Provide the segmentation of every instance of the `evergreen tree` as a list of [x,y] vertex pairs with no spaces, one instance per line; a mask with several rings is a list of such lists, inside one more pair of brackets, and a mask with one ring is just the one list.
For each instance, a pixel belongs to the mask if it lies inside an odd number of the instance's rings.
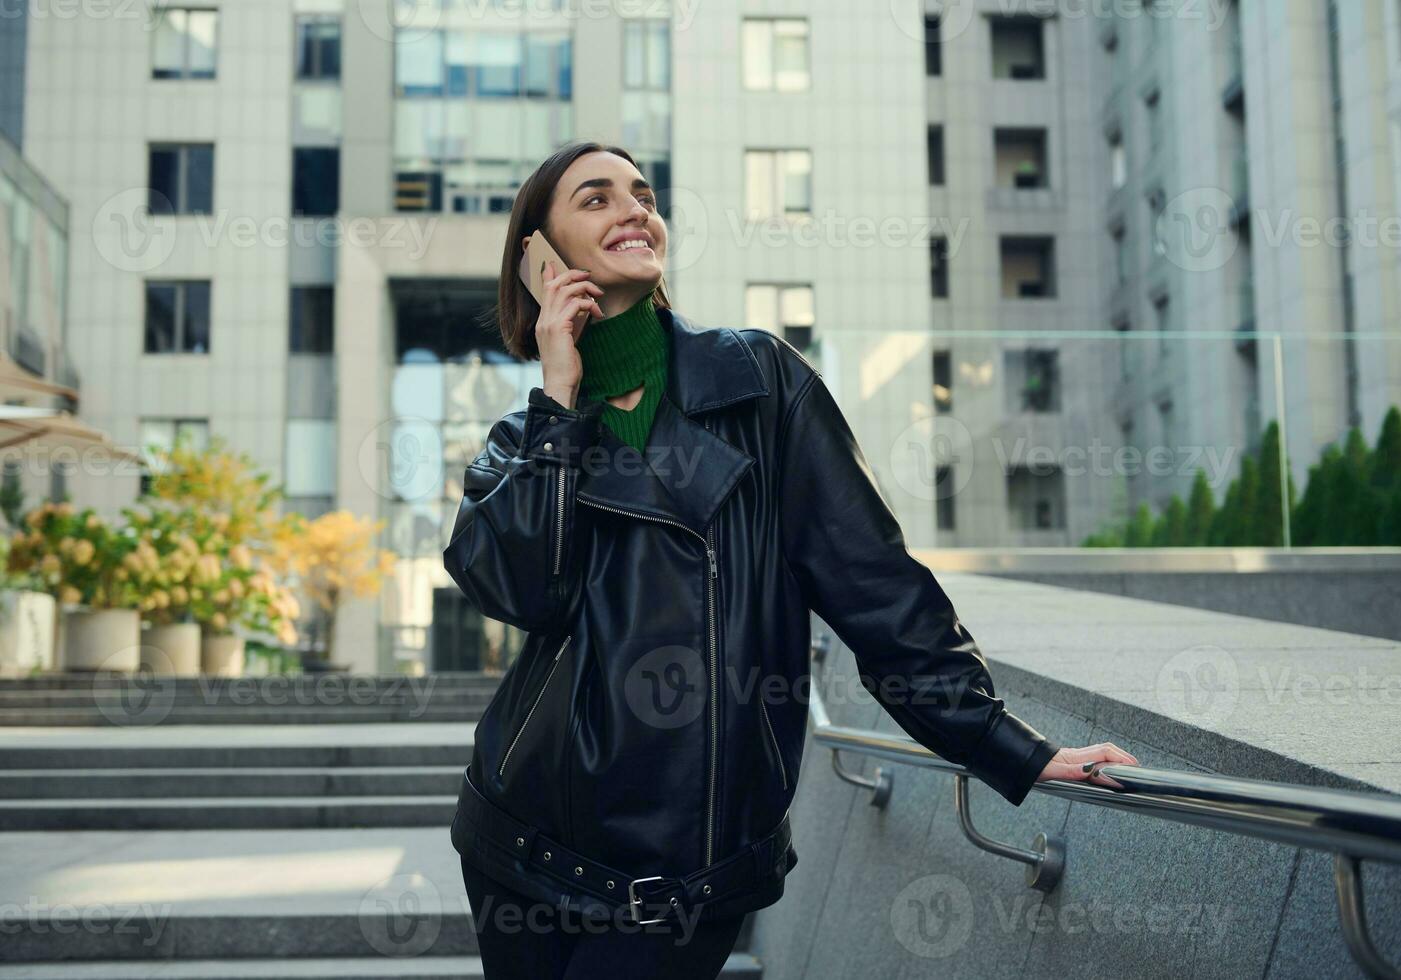
[[1358,427],[1353,426],[1349,430],[1343,450],[1343,465],[1336,482],[1337,499],[1336,522],[1340,544],[1363,546],[1372,544],[1376,537],[1376,523],[1381,501],[1372,491],[1369,478],[1370,452],[1363,435]]
[[1239,480],[1235,479],[1229,484],[1221,507],[1213,514],[1208,533],[1208,544],[1212,546],[1223,546],[1228,544],[1228,527],[1230,520],[1230,515],[1234,512],[1239,495]]
[[1395,489],[1401,485],[1401,410],[1396,406],[1391,406],[1384,419],[1373,454],[1370,479],[1372,485],[1385,493]]
[[1258,505],[1259,485],[1259,467],[1254,455],[1248,455],[1242,459],[1239,490],[1233,511],[1228,517],[1226,545],[1247,546],[1257,543],[1252,539],[1254,531],[1254,514]]
[[1279,457],[1280,449],[1278,421],[1271,421],[1263,435],[1260,451],[1259,482],[1255,508],[1245,516],[1249,526],[1248,543],[1263,546],[1283,546],[1283,526],[1282,495],[1280,487],[1281,470]]
[[1326,519],[1330,504],[1330,493],[1334,478],[1333,473],[1341,464],[1341,454],[1336,445],[1330,443],[1325,448],[1319,461],[1309,467],[1305,491],[1292,516],[1293,544],[1300,546],[1315,546],[1324,543]]
[[1150,546],[1153,532],[1153,520],[1147,503],[1140,503],[1125,531],[1124,547],[1145,547]]
[[1180,547],[1188,544],[1187,537],[1187,508],[1179,495],[1174,494],[1161,519],[1161,524],[1163,529],[1161,537],[1161,546],[1172,547]]
[[1206,545],[1214,506],[1213,494],[1204,471],[1198,470],[1194,479],[1188,503],[1185,536],[1185,543],[1194,546]]

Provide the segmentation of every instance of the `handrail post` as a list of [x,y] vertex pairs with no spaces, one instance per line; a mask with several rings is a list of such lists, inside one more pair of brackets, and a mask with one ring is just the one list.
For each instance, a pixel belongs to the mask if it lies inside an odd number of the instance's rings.
[[988,838],[976,829],[972,822],[967,774],[956,774],[955,779],[955,802],[961,830],[974,845],[986,851],[1027,864],[1025,885],[1046,893],[1053,891],[1061,880],[1065,865],[1065,847],[1057,837],[1041,832],[1037,833],[1029,850]]
[[1378,980],[1401,980],[1401,972],[1385,960],[1372,941],[1366,919],[1360,861],[1356,856],[1339,852],[1334,852],[1334,873],[1341,927],[1346,943],[1354,959],[1367,975]]

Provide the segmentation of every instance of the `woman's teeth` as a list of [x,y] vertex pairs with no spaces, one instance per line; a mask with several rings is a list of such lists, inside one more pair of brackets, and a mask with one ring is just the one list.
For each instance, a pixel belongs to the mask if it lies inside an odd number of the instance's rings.
[[610,251],[618,252],[636,248],[649,248],[646,242],[641,240],[627,240],[617,245],[609,248]]

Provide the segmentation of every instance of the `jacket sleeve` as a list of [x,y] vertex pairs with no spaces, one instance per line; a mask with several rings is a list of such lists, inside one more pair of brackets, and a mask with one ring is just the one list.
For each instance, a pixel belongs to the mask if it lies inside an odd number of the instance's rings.
[[950,762],[962,765],[1017,807],[1059,747],[1009,711],[995,693],[986,661],[929,568],[910,555],[897,520],[879,493],[866,460],[822,376],[809,366],[809,374],[780,427],[779,509],[785,558],[811,608],[855,654],[860,682],[915,741]]
[[558,625],[581,581],[574,554],[575,492],[585,450],[596,444],[604,402],[591,400],[570,410],[537,387],[531,389],[519,439],[515,438],[516,427],[502,419],[491,428],[485,446],[464,471],[464,492],[444,554],[444,567],[473,606],[486,616],[526,630],[551,630]]

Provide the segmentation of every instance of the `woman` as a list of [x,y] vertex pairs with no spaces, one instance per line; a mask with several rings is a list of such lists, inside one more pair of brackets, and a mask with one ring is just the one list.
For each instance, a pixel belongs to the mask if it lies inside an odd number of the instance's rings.
[[[1018,806],[1036,780],[1088,779],[1115,786],[1096,766],[1137,760],[1113,744],[1060,748],[1011,713],[995,695],[984,659],[928,568],[914,560],[824,379],[793,347],[767,330],[702,329],[671,307],[662,279],[669,235],[652,189],[623,148],[579,141],[554,152],[519,189],[511,215],[500,279],[499,323],[507,348],[521,358],[541,360],[543,383],[530,391],[526,407],[497,421],[464,476],[464,494],[444,557],[446,569],[476,609],[528,632],[525,643],[478,724],[452,827],[488,977],[613,976],[715,977],[735,944],[746,913],[777,902],[796,859],[788,816],[805,747],[810,610],[854,651],[862,685],[920,745],[962,765]],[[544,303],[536,304],[517,273],[531,235],[542,232],[571,268],[547,268]]]

